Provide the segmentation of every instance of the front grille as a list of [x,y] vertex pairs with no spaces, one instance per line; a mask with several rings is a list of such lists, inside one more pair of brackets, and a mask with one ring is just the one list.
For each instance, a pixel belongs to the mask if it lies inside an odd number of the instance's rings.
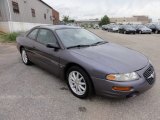
[[154,83],[155,79],[155,75],[153,66],[149,65],[151,66],[143,73],[145,74],[143,74],[147,82],[151,85]]

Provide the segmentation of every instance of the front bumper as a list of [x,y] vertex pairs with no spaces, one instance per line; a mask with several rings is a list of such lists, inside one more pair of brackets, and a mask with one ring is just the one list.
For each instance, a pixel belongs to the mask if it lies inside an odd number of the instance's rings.
[[[149,84],[147,80],[145,79],[143,75],[145,71],[149,68],[150,64],[149,63],[146,67],[138,71],[135,71],[139,74],[140,78],[138,80],[125,82],[118,82],[112,81],[96,78],[92,78],[96,93],[96,94],[110,97],[119,98],[124,98],[129,96],[134,93],[139,94],[144,92],[151,88],[153,87],[151,86],[153,86],[155,82],[156,76],[154,76],[154,80],[153,84]],[[127,87],[129,86],[133,88],[132,90],[128,91],[116,91],[112,90],[112,86],[113,88],[114,86],[123,87]]]

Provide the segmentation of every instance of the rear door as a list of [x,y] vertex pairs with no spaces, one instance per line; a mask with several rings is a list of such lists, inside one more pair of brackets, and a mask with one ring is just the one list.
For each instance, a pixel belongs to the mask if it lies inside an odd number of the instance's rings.
[[50,43],[59,45],[58,44],[58,42],[54,34],[51,30],[47,29],[40,29],[38,33],[36,43],[34,47],[35,47],[35,50],[37,62],[39,64],[44,68],[47,69],[53,73],[57,75],[59,75],[59,69],[60,71],[59,64],[59,56],[60,50],[56,50],[53,48],[48,48],[47,49],[46,44]]

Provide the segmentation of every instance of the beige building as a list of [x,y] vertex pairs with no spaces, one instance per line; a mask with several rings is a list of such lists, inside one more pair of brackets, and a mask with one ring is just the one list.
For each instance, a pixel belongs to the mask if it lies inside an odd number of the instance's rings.
[[88,20],[80,20],[76,21],[76,24],[81,25],[79,26],[84,25],[92,25],[99,24],[100,20],[98,19],[90,19]]
[[124,24],[146,24],[152,22],[152,20],[147,16],[132,16],[134,17],[129,17],[115,18],[110,18],[111,23]]

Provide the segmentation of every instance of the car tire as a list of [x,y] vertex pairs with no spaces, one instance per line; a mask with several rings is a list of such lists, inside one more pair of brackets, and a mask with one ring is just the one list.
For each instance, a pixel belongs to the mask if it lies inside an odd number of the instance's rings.
[[25,49],[23,47],[21,50],[21,56],[22,60],[25,65],[30,65],[31,63],[31,62],[28,57]]
[[66,79],[67,77],[67,83],[70,90],[73,95],[81,99],[84,99],[92,95],[93,91],[93,86],[90,78],[86,72],[81,68],[77,66],[74,66],[70,68],[69,69],[67,72]]
[[158,34],[159,33],[157,29],[155,32],[155,34]]
[[142,34],[142,31],[139,31],[139,34]]

